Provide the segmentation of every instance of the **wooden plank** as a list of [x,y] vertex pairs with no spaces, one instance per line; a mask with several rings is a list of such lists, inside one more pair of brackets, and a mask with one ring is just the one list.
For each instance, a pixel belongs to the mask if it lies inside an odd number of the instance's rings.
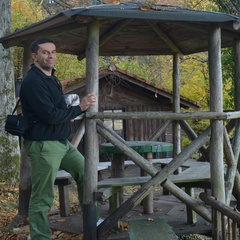
[[[206,182],[210,182],[210,169],[209,165],[204,165],[202,166],[189,168],[178,174],[169,176],[169,180],[176,184],[179,183],[185,183]],[[140,177],[136,176],[136,177],[115,178],[104,179],[104,180],[98,182],[98,187],[105,187],[109,186],[116,187],[132,185],[142,185],[151,179],[151,176],[144,176]]]
[[134,185],[141,185],[145,183],[152,178],[150,176],[146,176],[142,177],[138,176],[140,177],[134,177],[116,178],[111,178],[102,180],[98,182],[98,187],[106,187],[110,186],[115,187],[125,186]]
[[[64,170],[59,170],[57,174],[56,179],[65,179],[72,178],[70,173],[69,173]],[[98,164],[97,169],[99,171],[101,171],[107,169],[111,166],[111,162],[102,162]]]
[[179,174],[175,175],[170,175],[169,178],[172,182],[176,183],[193,182],[202,182],[207,181],[205,182],[210,182],[210,166],[208,165],[202,165],[204,166],[192,167],[185,170]]
[[[193,159],[189,159],[185,161],[181,166],[184,167],[188,167],[197,166],[208,165],[209,167],[209,163],[207,162],[201,162]],[[158,163],[164,165],[166,165],[170,163],[173,159],[174,158],[161,158],[159,159],[153,159],[153,163]]]
[[147,219],[133,220],[129,221],[129,239],[132,240],[150,240],[148,239],[155,240],[176,240],[177,238],[176,234],[175,234],[170,226],[162,219],[157,218],[159,219],[153,219],[149,220]]
[[[184,167],[189,167],[197,165],[209,165],[209,163],[207,162],[200,162],[196,160],[192,159],[188,159],[190,160],[186,160],[181,166]],[[158,159],[152,159],[152,163],[154,164],[158,164],[166,165],[170,163],[173,159],[174,158],[160,158]],[[98,170],[102,170],[107,169],[111,167],[111,162],[109,161],[105,162],[99,162],[98,166]],[[131,160],[125,160],[124,162],[125,166],[135,165],[135,163]]]

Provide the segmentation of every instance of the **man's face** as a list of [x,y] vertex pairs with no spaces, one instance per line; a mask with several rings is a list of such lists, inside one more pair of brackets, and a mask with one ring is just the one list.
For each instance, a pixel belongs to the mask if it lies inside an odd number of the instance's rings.
[[51,43],[44,43],[39,45],[39,50],[38,48],[37,54],[33,53],[32,52],[32,56],[34,60],[35,65],[41,69],[49,72],[54,68],[56,60],[56,48],[55,44]]

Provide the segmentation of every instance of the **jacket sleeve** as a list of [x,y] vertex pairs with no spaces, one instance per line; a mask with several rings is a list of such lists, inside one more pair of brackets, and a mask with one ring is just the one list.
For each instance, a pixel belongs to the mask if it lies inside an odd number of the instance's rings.
[[[39,120],[45,123],[50,124],[60,124],[69,121],[82,114],[80,106],[75,106],[67,108],[62,91],[54,80],[49,78],[44,79],[40,79],[23,82],[21,89],[21,93],[20,97],[22,102],[24,106],[24,115],[28,115],[29,118],[35,120]],[[53,82],[47,82],[51,80]]]

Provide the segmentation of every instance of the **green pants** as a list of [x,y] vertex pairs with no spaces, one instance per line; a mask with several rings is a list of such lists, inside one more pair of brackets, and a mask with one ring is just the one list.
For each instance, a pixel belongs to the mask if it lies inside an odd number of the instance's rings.
[[63,143],[59,141],[34,141],[24,140],[24,146],[27,154],[30,159],[31,164],[31,168],[32,190],[29,207],[30,236],[32,240],[51,240],[51,232],[47,215],[52,206],[54,198],[54,184],[57,173],[60,168],[70,173],[77,184],[80,206],[82,206],[83,194],[84,163],[84,158],[78,150],[69,142]]

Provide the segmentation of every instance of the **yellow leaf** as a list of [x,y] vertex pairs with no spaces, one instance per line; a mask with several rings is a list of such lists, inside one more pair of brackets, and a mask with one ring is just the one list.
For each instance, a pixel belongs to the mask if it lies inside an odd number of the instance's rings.
[[141,5],[140,8],[142,11],[146,11],[150,9],[151,8],[150,5]]
[[118,0],[104,0],[103,3],[106,4],[118,4],[121,2]]
[[58,222],[65,222],[65,219],[59,219]]

